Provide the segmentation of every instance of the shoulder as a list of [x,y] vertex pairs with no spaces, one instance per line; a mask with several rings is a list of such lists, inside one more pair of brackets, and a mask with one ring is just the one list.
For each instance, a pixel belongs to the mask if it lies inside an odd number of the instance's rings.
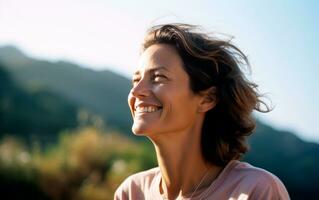
[[117,189],[114,196],[114,199],[144,199],[144,193],[150,190],[151,186],[158,176],[160,172],[159,168],[157,167],[131,175],[125,179]]
[[231,178],[236,180],[241,184],[239,184],[243,191],[246,191],[249,195],[249,199],[289,199],[288,193],[285,187],[278,177],[271,173],[265,170],[251,165],[245,162],[234,161],[233,168],[229,174]]
[[279,178],[270,172],[258,167],[256,167],[248,163],[244,162],[236,161],[236,164],[233,170],[233,173],[243,178],[247,181],[251,181],[253,184],[257,184],[261,182],[264,184],[275,185],[279,184],[282,185],[282,183]]
[[248,163],[239,161],[234,161],[235,163],[233,168],[232,173],[240,176],[241,177],[249,180],[250,179],[255,180],[252,182],[258,182],[260,181],[270,183],[276,182],[280,182],[279,178],[270,172],[258,167],[256,167]]

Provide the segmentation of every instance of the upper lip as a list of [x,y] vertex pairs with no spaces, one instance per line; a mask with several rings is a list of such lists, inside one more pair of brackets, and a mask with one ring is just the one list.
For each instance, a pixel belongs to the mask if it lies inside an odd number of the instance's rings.
[[144,102],[141,102],[134,105],[134,109],[135,111],[137,107],[145,107],[152,106],[161,107],[161,106],[156,104]]

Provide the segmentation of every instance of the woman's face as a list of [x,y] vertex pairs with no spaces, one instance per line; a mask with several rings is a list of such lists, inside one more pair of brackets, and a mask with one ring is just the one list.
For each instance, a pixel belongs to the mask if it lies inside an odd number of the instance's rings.
[[191,128],[197,120],[198,111],[198,107],[200,100],[200,96],[195,94],[191,91],[188,74],[185,72],[182,65],[183,63],[175,48],[169,45],[163,44],[157,44],[151,46],[144,51],[140,58],[139,65],[133,76],[133,87],[130,92],[128,97],[128,101],[134,122],[132,129],[133,132],[138,135],[145,135],[150,136],[154,134],[175,133]]

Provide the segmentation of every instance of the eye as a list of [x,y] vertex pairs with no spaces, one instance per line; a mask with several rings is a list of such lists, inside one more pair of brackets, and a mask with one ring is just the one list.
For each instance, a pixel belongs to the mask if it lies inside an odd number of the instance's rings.
[[154,74],[153,79],[154,82],[161,82],[166,80],[168,78],[164,75],[160,74]]
[[132,82],[133,87],[136,83],[137,84],[140,80],[140,77],[133,77]]

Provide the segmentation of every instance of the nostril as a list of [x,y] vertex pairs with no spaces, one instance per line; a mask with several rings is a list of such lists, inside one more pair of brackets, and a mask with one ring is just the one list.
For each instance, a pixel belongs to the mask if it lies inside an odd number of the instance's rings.
[[134,97],[142,97],[149,96],[151,92],[149,88],[147,87],[135,86],[137,87],[132,88],[130,92]]
[[129,95],[130,94],[132,94],[134,97],[136,95],[137,91],[136,87],[135,87],[131,88]]
[[129,93],[129,95],[134,95],[134,88],[132,88]]
[[139,96],[139,91],[133,88],[132,90],[131,88],[131,92],[132,96],[137,97]]

